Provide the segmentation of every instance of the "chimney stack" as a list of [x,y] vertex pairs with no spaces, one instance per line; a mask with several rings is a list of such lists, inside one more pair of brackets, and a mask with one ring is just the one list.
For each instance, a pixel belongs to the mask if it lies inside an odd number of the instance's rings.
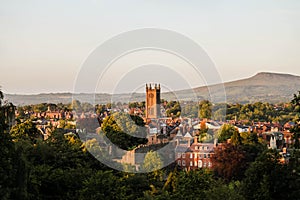
[[197,144],[198,143],[198,139],[196,135],[194,138],[194,143]]

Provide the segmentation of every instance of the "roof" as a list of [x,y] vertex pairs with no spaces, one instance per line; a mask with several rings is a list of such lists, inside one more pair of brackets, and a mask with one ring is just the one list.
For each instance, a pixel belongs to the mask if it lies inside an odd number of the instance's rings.
[[181,145],[177,145],[175,148],[175,152],[181,152],[182,153],[190,151],[190,148],[186,146]]
[[191,134],[188,132],[187,132],[184,137],[185,138],[192,138]]
[[176,135],[176,137],[183,137],[182,133],[181,133],[180,129],[179,129]]

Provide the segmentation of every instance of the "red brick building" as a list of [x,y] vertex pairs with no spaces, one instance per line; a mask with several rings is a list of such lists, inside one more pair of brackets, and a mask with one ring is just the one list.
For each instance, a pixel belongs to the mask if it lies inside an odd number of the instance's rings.
[[211,158],[214,154],[214,152],[215,144],[211,143],[199,143],[197,137],[196,138],[195,136],[193,144],[189,144],[180,145],[182,144],[177,145],[176,149],[175,150],[175,156],[177,165],[188,170],[192,170],[200,168],[212,168],[212,165]]

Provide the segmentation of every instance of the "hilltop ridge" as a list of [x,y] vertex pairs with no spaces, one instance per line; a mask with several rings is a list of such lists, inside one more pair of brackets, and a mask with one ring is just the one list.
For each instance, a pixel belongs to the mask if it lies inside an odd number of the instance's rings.
[[[267,72],[259,72],[253,76],[243,79],[223,83],[225,89],[227,102],[234,103],[251,103],[259,101],[272,103],[289,102],[294,94],[300,90],[300,76],[279,73]],[[72,93],[66,93],[55,93],[28,95],[6,94],[5,97],[16,105],[22,105],[42,103],[70,103],[72,100]],[[210,98],[209,91],[209,87],[204,86],[191,89],[169,92],[163,92],[161,97],[167,100],[175,100],[174,92],[180,99],[191,100],[195,100],[195,94],[198,100]],[[133,101],[145,101],[145,93],[135,93],[133,94],[125,93],[114,95],[114,98],[121,102],[126,102],[129,98]],[[105,103],[110,102],[111,94],[106,94],[96,94],[97,103]],[[91,101],[88,94],[80,94],[87,102]],[[216,96],[221,95],[221,91],[217,91]],[[219,84],[215,86],[221,86],[220,89],[223,86]]]

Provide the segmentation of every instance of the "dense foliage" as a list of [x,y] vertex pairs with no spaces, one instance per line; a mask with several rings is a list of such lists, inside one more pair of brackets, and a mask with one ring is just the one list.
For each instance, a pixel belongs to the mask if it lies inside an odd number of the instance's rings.
[[[45,140],[39,137],[39,133],[33,125],[31,120],[26,120],[22,123],[17,123],[13,128],[9,127],[9,116],[14,110],[14,106],[3,102],[3,96],[0,91],[0,199],[299,199],[300,191],[300,167],[299,163],[300,153],[296,146],[291,155],[289,164],[280,163],[280,155],[275,151],[266,149],[253,134],[246,134],[240,135],[229,127],[219,132],[224,140],[231,139],[232,143],[224,146],[222,150],[217,151],[214,162],[216,166],[213,171],[202,169],[191,171],[178,170],[176,166],[171,166],[145,174],[134,174],[116,171],[102,164],[86,151],[85,145],[94,145],[91,140],[84,145],[75,134],[66,134],[64,129],[53,129],[50,137]],[[290,104],[279,106],[277,110],[268,104],[260,103],[249,105],[228,105],[228,112],[227,117],[231,119],[235,116],[251,120],[286,120],[295,119],[300,114],[295,112],[300,99],[298,94]],[[103,130],[115,142],[125,149],[130,148],[146,141],[136,141],[130,134],[136,131],[140,126],[132,126],[132,121],[126,116],[118,116],[112,115],[103,122]],[[158,159],[157,155],[150,153],[144,163],[144,167],[155,167],[153,161]],[[74,102],[79,110],[89,110],[88,106]],[[139,118],[132,118],[134,122],[143,126]],[[209,112],[202,111],[201,117],[210,116]],[[299,138],[299,127],[296,125],[295,134]],[[39,108],[39,110],[46,110],[43,106]],[[201,108],[206,109],[207,105]],[[120,124],[121,128],[115,125]]]
[[114,114],[108,117],[104,120],[102,125],[102,129],[104,133],[110,140],[113,144],[117,145],[121,148],[125,150],[132,149],[140,144],[144,144],[147,143],[147,139],[145,139],[146,135],[146,129],[142,126],[144,126],[144,124],[143,120],[139,117],[135,116],[131,116],[123,113],[114,113]]

